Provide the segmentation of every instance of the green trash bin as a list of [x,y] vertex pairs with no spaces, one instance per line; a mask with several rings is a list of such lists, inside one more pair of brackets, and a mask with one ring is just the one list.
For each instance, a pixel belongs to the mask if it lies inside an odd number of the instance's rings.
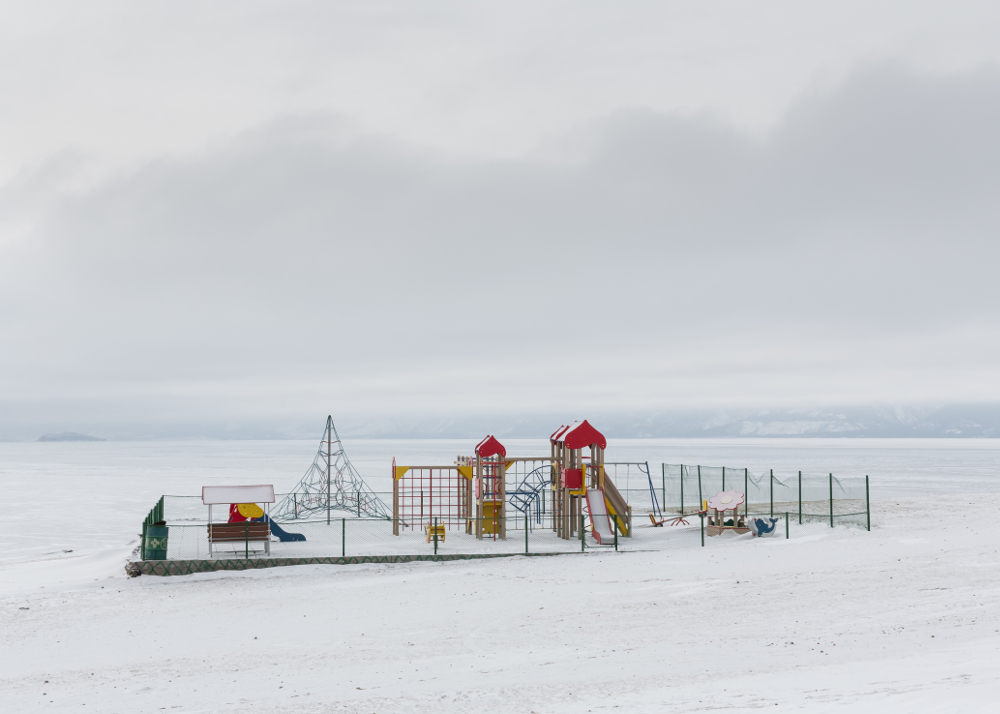
[[146,527],[145,545],[145,560],[167,560],[168,538],[169,528],[161,522],[160,524],[152,525]]

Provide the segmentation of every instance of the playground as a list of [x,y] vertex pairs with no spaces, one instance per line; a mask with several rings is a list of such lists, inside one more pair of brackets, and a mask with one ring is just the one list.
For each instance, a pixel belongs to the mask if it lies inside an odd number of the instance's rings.
[[606,551],[637,551],[714,547],[755,538],[799,538],[832,526],[871,529],[868,478],[835,479],[833,474],[752,474],[749,469],[665,464],[653,469],[648,462],[608,460],[605,435],[585,420],[558,428],[548,437],[548,453],[509,454],[502,441],[489,434],[449,464],[421,464],[394,457],[391,464],[391,492],[372,490],[352,464],[329,416],[319,448],[300,482],[290,492],[276,493],[273,484],[206,485],[199,496],[163,495],[146,517],[133,574],[180,574],[207,570],[256,568],[312,562],[343,563],[467,559],[523,555],[535,556]]

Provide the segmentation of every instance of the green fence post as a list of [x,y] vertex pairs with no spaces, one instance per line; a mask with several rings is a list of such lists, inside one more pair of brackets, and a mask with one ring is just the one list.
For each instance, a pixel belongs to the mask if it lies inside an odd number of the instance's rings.
[[249,549],[248,545],[249,541],[249,519],[245,523],[245,559],[248,560],[249,558]]
[[293,512],[294,516],[293,517],[297,518],[298,513],[297,508],[297,494],[293,492]]
[[525,554],[528,555],[529,553],[529,534],[528,536],[529,520],[528,511],[530,511],[530,507],[526,510],[525,515]]
[[701,476],[700,465],[697,465],[697,472],[698,484],[699,498],[697,507],[700,512],[703,507],[703,498]]
[[789,539],[789,513],[785,511],[785,517],[786,535],[786,539]]
[[618,552],[618,533],[619,525],[618,521],[619,515],[615,514],[614,545],[615,551]]
[[438,517],[435,517],[433,525],[434,531],[433,530],[434,548],[434,555],[436,556],[438,552],[438,540],[437,533]]
[[798,516],[799,524],[801,525],[803,521],[802,518],[802,474],[801,469],[798,473]]
[[745,499],[744,504],[744,515],[746,521],[748,518],[748,506],[749,502],[748,485],[748,468],[743,469],[745,473],[744,486],[744,495]]
[[[661,493],[661,504],[664,508],[666,507],[665,488],[665,476],[666,464],[661,462],[661,476],[662,480]],[[682,494],[681,501],[681,512],[683,512],[683,496]],[[683,485],[680,487],[683,489]],[[683,490],[680,492],[683,494]]]
[[705,533],[704,529],[705,527],[704,522],[705,516],[703,512],[699,512],[700,524],[701,542],[701,546],[704,547],[705,543]]
[[774,479],[773,474],[773,469],[770,469],[770,489],[769,487],[770,495],[770,517],[773,517],[773,503],[774,505],[773,496],[773,483]]
[[359,491],[357,494],[357,512],[358,518],[360,518],[361,512],[361,494]]
[[147,523],[148,522],[144,521],[142,526],[141,555],[141,559],[145,561],[145,551],[146,539]]
[[342,518],[342,557],[346,557],[346,518]]
[[[684,467],[682,464],[681,469],[681,513],[684,513]],[[664,478],[663,487],[663,502],[666,503],[667,501],[667,484]]]
[[870,533],[871,528],[870,525],[870,507],[869,484],[869,476],[867,475],[865,476],[866,490],[866,517],[867,529]]
[[726,468],[724,465],[722,468],[722,489],[724,492],[725,488],[725,482]]
[[584,516],[581,509],[580,518],[580,532],[581,548],[581,552],[585,551],[585,527]]
[[831,472],[829,475],[830,505],[830,522],[831,528],[834,527],[834,518],[833,495],[833,477]]

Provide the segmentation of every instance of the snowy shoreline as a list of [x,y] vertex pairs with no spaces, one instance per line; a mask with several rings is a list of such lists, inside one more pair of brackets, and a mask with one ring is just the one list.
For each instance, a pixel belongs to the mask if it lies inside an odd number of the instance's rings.
[[973,504],[994,501],[992,494],[952,495],[873,500],[873,531],[833,528],[809,539],[741,541],[718,547],[533,559],[520,557],[461,562],[347,566],[300,566],[252,572],[126,579],[123,570],[129,547],[89,555],[3,565],[0,595],[3,639],[0,693],[14,712],[76,708],[99,712],[232,711],[250,706],[271,711],[462,711],[501,706],[510,712],[606,710],[672,711],[747,711],[767,705],[821,712],[859,705],[881,711],[993,711],[1000,686],[996,672],[1000,561],[990,523]]

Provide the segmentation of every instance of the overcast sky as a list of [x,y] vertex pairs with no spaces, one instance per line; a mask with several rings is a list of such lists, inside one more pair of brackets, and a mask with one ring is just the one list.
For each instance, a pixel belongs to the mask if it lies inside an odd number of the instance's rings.
[[508,2],[3,3],[0,18],[0,436],[59,429],[124,433],[133,425],[246,419],[274,421],[358,415],[669,409],[677,408],[1000,401],[1000,207],[1000,4],[983,2]]

